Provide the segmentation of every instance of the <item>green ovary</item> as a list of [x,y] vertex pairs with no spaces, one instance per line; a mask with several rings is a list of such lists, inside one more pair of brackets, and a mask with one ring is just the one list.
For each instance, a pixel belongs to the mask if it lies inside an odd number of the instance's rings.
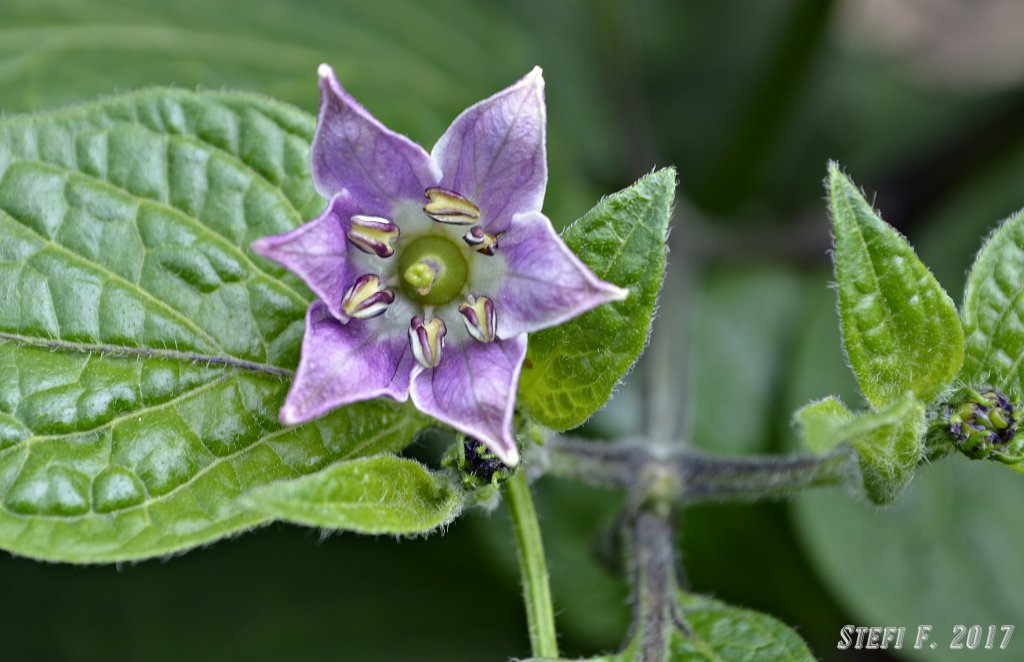
[[431,235],[417,238],[403,250],[400,257],[399,268],[402,289],[412,300],[429,305],[441,305],[455,299],[462,291],[468,278],[468,267],[461,249],[445,237]]

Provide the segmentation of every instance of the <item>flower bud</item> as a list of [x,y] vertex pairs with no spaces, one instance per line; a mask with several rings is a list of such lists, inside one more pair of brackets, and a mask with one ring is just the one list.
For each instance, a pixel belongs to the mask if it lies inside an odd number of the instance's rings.
[[949,431],[957,448],[966,455],[974,459],[990,459],[1010,463],[1017,462],[1024,458],[1021,452],[1021,442],[1015,441],[1016,421],[1013,407],[1006,395],[997,389],[988,389],[978,393],[972,389],[965,392],[965,399],[958,403],[950,403],[945,406],[945,414]]

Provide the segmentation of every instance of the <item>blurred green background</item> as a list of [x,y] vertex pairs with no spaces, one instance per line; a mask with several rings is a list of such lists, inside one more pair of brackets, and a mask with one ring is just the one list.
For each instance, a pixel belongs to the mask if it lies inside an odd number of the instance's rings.
[[[556,2],[365,0],[4,0],[0,5],[0,112],[13,115],[154,84],[260,91],[315,112],[317,63],[330,61],[347,88],[384,122],[429,147],[460,110],[541,64],[548,84],[550,181],[546,212],[561,226],[655,166],[676,165],[681,175],[666,288],[649,353],[584,433],[601,439],[650,431],[724,453],[783,452],[797,447],[790,417],[796,406],[833,392],[862,406],[840,348],[828,255],[830,240],[821,184],[828,158],[837,159],[874,200],[886,219],[906,234],[957,302],[971,258],[995,223],[1024,205],[1024,5],[1013,0],[763,0],[567,0]],[[7,660],[483,660],[529,654],[509,532],[502,511],[469,515],[429,540],[368,539],[275,525],[174,558],[118,567],[71,567],[0,557],[0,658]],[[690,586],[733,603],[769,612],[796,627],[822,659],[861,659],[834,650],[841,625],[932,625],[944,648],[953,623],[1024,626],[1024,574],[1017,550],[1024,548],[1024,482],[1003,469],[952,459],[924,469],[899,505],[882,512],[837,493],[811,493],[793,502],[698,507],[680,517],[680,546]],[[544,478],[537,487],[565,653],[583,655],[616,646],[625,637],[629,613],[627,588],[598,561],[601,537],[616,513],[618,495]],[[1021,659],[1024,641],[1013,641],[1009,651],[924,651],[916,659]],[[425,441],[418,453],[437,452]]]

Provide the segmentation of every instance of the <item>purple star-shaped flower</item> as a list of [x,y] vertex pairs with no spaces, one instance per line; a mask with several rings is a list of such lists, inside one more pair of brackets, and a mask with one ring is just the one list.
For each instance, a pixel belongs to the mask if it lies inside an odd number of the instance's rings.
[[547,179],[543,82],[539,67],[506,89],[462,112],[429,153],[402,135],[391,132],[345,92],[328,65],[318,69],[322,99],[311,155],[314,185],[329,202],[321,216],[289,233],[256,240],[252,250],[298,274],[319,298],[308,310],[299,368],[279,418],[286,424],[303,423],[344,405],[385,395],[401,402],[411,395],[416,408],[480,440],[508,465],[518,464],[518,450],[511,430],[515,395],[530,332],[559,324],[605,302],[624,298],[628,292],[598,279],[563,243],[541,210]]

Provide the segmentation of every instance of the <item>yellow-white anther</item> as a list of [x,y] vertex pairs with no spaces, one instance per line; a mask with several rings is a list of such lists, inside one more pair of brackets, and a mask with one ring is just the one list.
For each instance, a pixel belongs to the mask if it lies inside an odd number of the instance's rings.
[[463,240],[476,251],[484,255],[493,256],[498,246],[498,241],[496,236],[486,232],[479,226],[475,226],[463,236]]
[[476,340],[483,343],[488,343],[495,340],[496,326],[496,316],[494,304],[488,297],[470,295],[465,303],[460,305],[459,310],[469,334]]
[[416,315],[411,321],[409,332],[410,344],[413,355],[419,364],[426,368],[435,368],[440,362],[444,346],[444,341],[447,330],[445,324],[442,319],[435,317],[426,322]]
[[346,236],[349,241],[363,252],[385,258],[390,257],[395,253],[393,245],[400,235],[400,230],[396,225],[386,218],[362,215],[356,215],[351,218],[351,229],[347,232]]
[[477,206],[456,192],[451,190],[439,187],[431,187],[426,189],[424,195],[429,201],[423,208],[424,212],[432,219],[441,223],[457,225],[468,225],[477,221],[480,217],[480,211]]
[[[384,313],[394,300],[394,293],[384,287],[377,275],[367,274],[358,278],[353,285],[349,287],[342,298],[341,307],[342,313],[348,318],[361,319],[368,319]],[[348,322],[347,318],[341,321]]]

